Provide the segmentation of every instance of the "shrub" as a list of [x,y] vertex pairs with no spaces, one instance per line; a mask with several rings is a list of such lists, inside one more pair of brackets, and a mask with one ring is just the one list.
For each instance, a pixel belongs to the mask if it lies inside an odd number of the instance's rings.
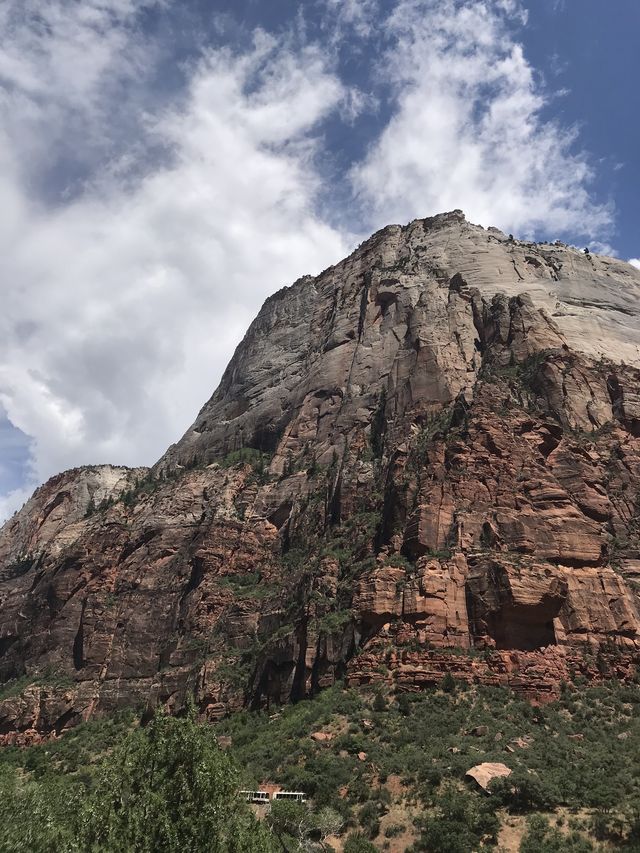
[[[255,820],[245,803],[239,802],[237,776],[229,757],[220,751],[211,728],[198,725],[192,717],[177,719],[157,714],[148,727],[136,729],[123,736],[111,720],[83,727],[59,741],[29,751],[31,772],[18,774],[5,764],[0,775],[0,851],[32,853],[105,853],[117,850],[150,853],[157,850],[173,853],[187,849],[196,853],[215,850],[221,853],[272,853],[275,849],[273,836]],[[69,769],[81,770],[84,747],[93,735],[93,750],[104,745],[111,749],[95,773],[88,767],[82,774],[58,773],[52,756]]]
[[520,853],[593,853],[594,847],[590,841],[574,831],[569,835],[565,835],[555,828],[551,828],[546,818],[540,815],[533,815],[527,821],[527,829],[520,846]]
[[490,803],[449,785],[435,800],[435,812],[421,820],[421,837],[415,846],[416,850],[432,853],[465,853],[476,849],[486,841],[490,843],[495,842],[499,828],[499,822]]
[[512,812],[525,813],[533,811],[544,810],[550,807],[551,801],[544,786],[536,776],[521,770],[517,770],[507,777],[498,778],[493,781],[490,787],[491,792],[499,802]]
[[383,695],[379,691],[375,695],[372,707],[374,711],[378,712],[387,711],[387,703]]
[[360,834],[350,834],[347,839],[343,848],[344,853],[377,853],[377,849],[370,841]]
[[392,838],[396,837],[404,832],[407,827],[403,824],[390,824],[384,829],[384,834],[386,838]]
[[455,679],[451,673],[447,672],[443,678],[440,685],[442,690],[447,693],[451,693],[455,692],[457,684]]
[[213,732],[205,726],[198,725],[192,715],[184,719],[172,718],[158,712],[148,727],[132,731],[103,767],[96,786],[80,812],[79,833],[80,848],[87,851],[132,850],[143,853],[161,850],[171,853],[185,851],[235,850],[249,853],[263,853],[274,850],[273,841],[238,798],[238,779],[229,757],[218,748]]

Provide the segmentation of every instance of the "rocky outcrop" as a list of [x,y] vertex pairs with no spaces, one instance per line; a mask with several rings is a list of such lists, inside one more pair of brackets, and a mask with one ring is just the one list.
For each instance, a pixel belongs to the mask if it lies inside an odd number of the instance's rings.
[[[482,351],[493,345],[495,358],[522,361],[545,349],[567,348],[592,360],[607,359],[640,367],[640,273],[625,262],[586,254],[563,244],[533,244],[514,241],[495,229],[486,230],[467,222],[460,210],[427,220],[417,220],[406,227],[389,226],[376,234],[347,259],[314,279],[305,278],[267,300],[236,352],[219,387],[180,442],[170,448],[159,464],[163,468],[194,461],[206,462],[242,446],[298,456],[308,444],[319,461],[369,424],[383,388],[389,401],[384,414],[394,423],[410,408],[413,417],[430,414],[453,401],[462,390],[470,393],[483,362]],[[605,387],[591,390],[590,382],[608,382],[577,367],[555,402],[562,409],[566,389],[585,409],[566,415],[587,428],[611,418],[612,400]],[[615,404],[637,420],[637,392],[615,390]]]
[[339,265],[269,298],[230,363],[219,388],[184,437],[149,471],[107,467],[79,469],[52,478],[0,532],[0,678],[9,684],[0,703],[0,736],[32,738],[62,729],[97,712],[162,703],[175,710],[192,694],[205,717],[213,719],[242,706],[258,707],[305,697],[341,678],[356,686],[384,682],[406,691],[438,683],[447,672],[463,680],[510,685],[535,701],[547,701],[573,676],[631,678],[640,659],[640,617],[637,592],[640,573],[640,449],[638,396],[640,273],[627,265],[558,245],[525,244],[467,223],[459,212],[382,230]]
[[491,782],[495,779],[508,777],[512,772],[510,768],[499,762],[494,763],[490,762],[485,762],[476,765],[468,770],[465,775],[471,778],[484,790],[489,792]]

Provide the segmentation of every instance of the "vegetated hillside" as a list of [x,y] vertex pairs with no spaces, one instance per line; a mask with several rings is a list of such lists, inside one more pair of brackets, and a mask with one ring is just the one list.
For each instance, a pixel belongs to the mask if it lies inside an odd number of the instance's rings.
[[238,348],[217,390],[183,438],[151,469],[80,468],[52,478],[0,532],[0,679],[11,686],[0,704],[0,737],[26,744],[100,714],[128,707],[161,705],[178,712],[192,696],[202,718],[213,721],[244,708],[271,708],[315,695],[336,682],[416,693],[440,683],[446,672],[465,683],[509,686],[538,704],[558,699],[563,680],[634,679],[640,654],[637,582],[640,575],[640,272],[627,264],[557,244],[526,244],[493,230],[470,225],[458,211],[382,230],[337,266],[280,291],[267,301]]
[[[596,687],[563,685],[559,701],[536,708],[506,688],[467,686],[446,676],[439,687],[412,694],[384,689],[345,689],[340,684],[276,713],[243,711],[214,725],[158,719],[140,731],[132,714],[87,723],[44,745],[0,750],[0,850],[181,850],[204,851],[340,851],[362,853],[370,851],[452,853],[494,849],[514,853],[640,851],[640,687],[607,681]],[[254,824],[236,789],[258,789],[267,783],[309,792],[309,804],[287,803],[255,808],[263,829]],[[466,773],[483,762],[499,762],[512,771],[508,778],[494,781],[486,794]]]

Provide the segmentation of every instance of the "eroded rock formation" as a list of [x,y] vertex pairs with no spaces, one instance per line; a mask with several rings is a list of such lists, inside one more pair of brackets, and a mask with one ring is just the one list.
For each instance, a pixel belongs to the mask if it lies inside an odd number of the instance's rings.
[[161,702],[176,709],[193,694],[204,716],[214,719],[236,708],[297,700],[342,677],[352,684],[390,683],[400,690],[418,690],[450,672],[459,678],[510,685],[539,702],[553,697],[573,675],[631,677],[640,658],[640,395],[640,273],[628,265],[556,244],[525,244],[467,223],[459,211],[380,231],[344,261],[315,278],[305,278],[269,298],[236,352],[218,388],[187,433],[152,469],[82,468],[52,478],[0,532],[0,680],[10,683],[0,704],[0,736],[23,739],[62,729],[94,713]]

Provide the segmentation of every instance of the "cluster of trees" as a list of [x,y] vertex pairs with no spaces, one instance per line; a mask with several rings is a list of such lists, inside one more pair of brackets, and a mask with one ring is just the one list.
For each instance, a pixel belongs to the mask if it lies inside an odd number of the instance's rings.
[[248,807],[239,801],[237,773],[229,757],[219,749],[212,731],[198,724],[192,717],[177,719],[158,714],[148,726],[131,730],[104,759],[96,771],[81,777],[47,774],[40,778],[5,768],[0,778],[0,850],[7,853],[54,853],[112,853],[118,851],[181,853],[186,850],[200,853],[270,853],[277,849],[276,840],[268,827],[255,820]]
[[[602,841],[620,850],[640,849],[640,687],[613,682],[598,686],[566,687],[559,702],[539,709],[505,689],[464,686],[449,677],[437,688],[416,694],[393,693],[376,687],[370,694],[333,688],[285,710],[275,721],[262,714],[242,713],[220,723],[223,732],[232,736],[236,757],[254,778],[278,778],[290,788],[306,790],[319,804],[330,806],[343,815],[345,829],[382,849],[393,803],[386,782],[392,775],[402,782],[402,798],[419,817],[412,829],[417,849],[437,853],[494,846],[497,828],[495,813],[529,814],[540,812],[548,814],[561,807],[590,813],[576,831],[595,849]],[[495,781],[490,798],[464,779],[467,769],[481,761],[503,761],[513,771],[509,779]],[[309,737],[311,731],[333,730],[333,740],[319,744]],[[552,851],[558,831],[563,839],[570,836],[554,828],[547,833],[546,847]],[[511,746],[509,741],[525,737],[527,746]],[[364,764],[357,756],[366,753]]]
[[[345,853],[372,853],[403,832],[413,853],[454,853],[495,848],[504,812],[529,816],[520,853],[585,853],[601,849],[640,850],[640,687],[615,684],[565,691],[560,702],[537,710],[507,691],[466,687],[448,682],[440,688],[409,696],[379,689],[367,694],[335,687],[272,716],[242,711],[213,727],[199,724],[192,714],[178,719],[159,714],[144,728],[132,716],[89,723],[52,742],[21,750],[14,748],[0,750],[0,853],[72,853],[208,851],[212,853],[329,853],[333,836],[340,835]],[[274,802],[259,822],[236,792],[270,778],[313,797],[312,807],[289,801]],[[465,781],[465,771],[480,760],[503,760],[513,769],[510,777],[494,781],[490,797]],[[572,817],[547,819],[559,805],[581,815]],[[232,735],[232,748],[221,752],[215,734]],[[308,735],[328,727],[333,737],[320,743]],[[526,747],[506,749],[511,738],[527,735]]]

